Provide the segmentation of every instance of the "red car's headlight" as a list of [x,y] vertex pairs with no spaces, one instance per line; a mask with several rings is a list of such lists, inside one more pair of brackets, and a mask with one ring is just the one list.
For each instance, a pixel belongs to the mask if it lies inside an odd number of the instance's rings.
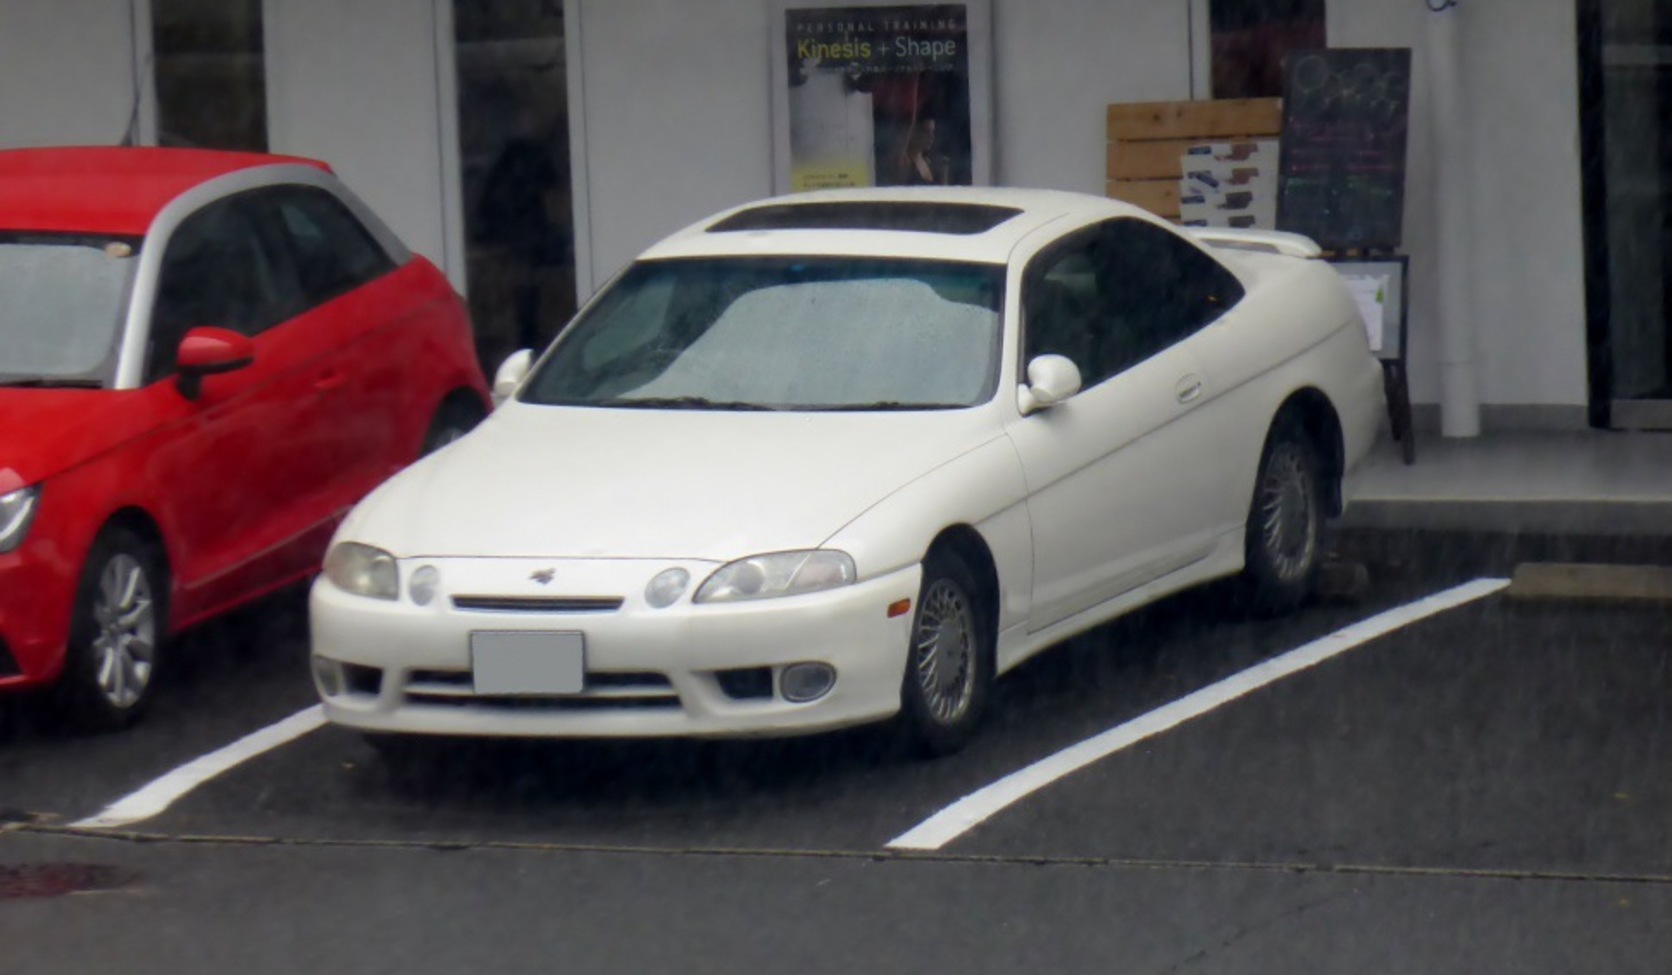
[[0,498],[0,553],[7,553],[17,548],[25,538],[35,513],[39,496],[39,485],[14,490]]

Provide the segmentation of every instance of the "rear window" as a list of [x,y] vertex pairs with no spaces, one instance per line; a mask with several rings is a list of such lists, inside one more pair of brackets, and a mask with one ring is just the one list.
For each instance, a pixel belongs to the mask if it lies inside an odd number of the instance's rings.
[[1018,209],[993,205],[906,201],[868,201],[777,204],[750,208],[719,221],[708,228],[709,233],[761,230],[885,230],[960,235],[976,235],[990,230],[1019,213]]

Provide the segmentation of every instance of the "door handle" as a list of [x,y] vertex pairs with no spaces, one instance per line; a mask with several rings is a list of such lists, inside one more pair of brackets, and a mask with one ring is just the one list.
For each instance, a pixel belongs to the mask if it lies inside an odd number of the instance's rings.
[[1175,387],[1176,400],[1180,403],[1189,403],[1199,398],[1203,389],[1203,383],[1199,377],[1192,375],[1187,375],[1179,380]]
[[342,386],[346,380],[345,374],[338,371],[332,371],[324,374],[315,380],[314,387],[318,392],[329,392]]

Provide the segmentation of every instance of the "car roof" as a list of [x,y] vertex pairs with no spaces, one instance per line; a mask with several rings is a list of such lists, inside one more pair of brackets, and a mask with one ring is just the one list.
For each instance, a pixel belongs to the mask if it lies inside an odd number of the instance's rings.
[[990,187],[915,187],[811,191],[752,202],[706,218],[660,241],[641,255],[642,260],[705,256],[774,255],[886,256],[1004,263],[1023,238],[1052,223],[1129,216],[1158,221],[1144,210],[1112,199],[1067,191]]
[[69,147],[0,150],[0,231],[55,231],[132,236],[143,235],[159,211],[180,195],[212,179],[238,171],[269,165],[302,164],[329,172],[329,166],[316,160],[268,154],[198,149],[143,147]]

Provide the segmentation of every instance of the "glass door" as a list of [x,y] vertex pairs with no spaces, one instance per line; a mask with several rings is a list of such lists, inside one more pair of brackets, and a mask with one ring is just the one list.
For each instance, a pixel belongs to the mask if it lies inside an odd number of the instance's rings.
[[1585,0],[1581,5],[1582,69],[1586,75],[1581,107],[1587,175],[1587,233],[1592,415],[1594,424],[1621,429],[1672,429],[1672,215],[1672,127],[1665,123],[1672,110],[1672,0]]
[[455,45],[469,299],[481,361],[490,375],[511,350],[543,347],[574,312],[576,293],[568,127],[569,115],[563,6],[561,0],[453,0]]

